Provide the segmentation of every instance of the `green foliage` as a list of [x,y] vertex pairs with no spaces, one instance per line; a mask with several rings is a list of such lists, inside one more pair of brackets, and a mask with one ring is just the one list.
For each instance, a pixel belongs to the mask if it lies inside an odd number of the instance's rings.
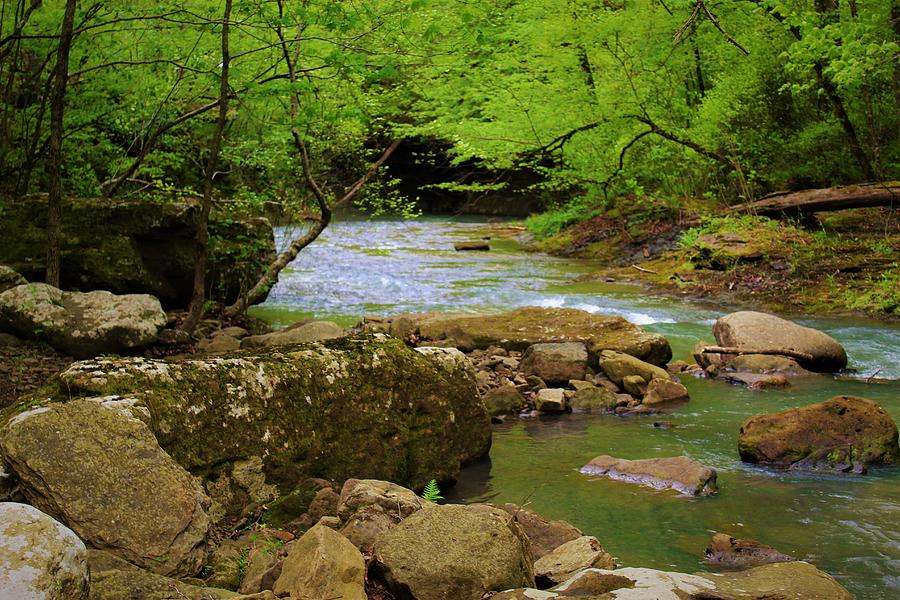
[[532,216],[525,220],[525,225],[530,233],[538,240],[542,240],[557,234],[568,226],[587,219],[595,214],[598,210],[588,207],[583,201],[577,200]]
[[436,479],[431,479],[426,485],[422,492],[421,496],[424,500],[432,502],[436,502],[443,499],[440,492]]

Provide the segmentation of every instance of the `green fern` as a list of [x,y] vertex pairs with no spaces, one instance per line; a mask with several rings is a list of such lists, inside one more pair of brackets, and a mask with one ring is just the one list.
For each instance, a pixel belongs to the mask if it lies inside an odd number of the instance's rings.
[[422,492],[421,497],[425,500],[432,502],[436,502],[443,499],[440,493],[440,490],[435,479],[431,479],[427,484]]

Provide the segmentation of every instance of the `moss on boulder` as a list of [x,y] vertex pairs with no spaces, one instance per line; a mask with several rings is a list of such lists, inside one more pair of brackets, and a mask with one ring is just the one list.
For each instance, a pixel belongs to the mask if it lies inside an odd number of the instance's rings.
[[135,358],[100,358],[73,364],[28,402],[63,401],[79,396],[129,395],[137,398],[150,415],[149,424],[161,446],[184,467],[208,480],[210,495],[216,479],[233,478],[232,465],[259,456],[267,484],[277,484],[281,493],[289,491],[302,479],[309,476],[341,481],[353,476],[391,480],[418,489],[433,478],[443,482],[455,481],[461,465],[483,456],[489,450],[491,433],[489,418],[475,388],[473,368],[458,350],[439,348],[411,349],[401,342],[383,335],[369,335],[199,359],[170,361]]

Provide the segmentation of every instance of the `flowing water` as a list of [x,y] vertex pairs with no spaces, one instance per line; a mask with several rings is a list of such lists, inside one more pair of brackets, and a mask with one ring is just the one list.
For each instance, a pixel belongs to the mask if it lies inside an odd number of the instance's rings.
[[[862,477],[773,471],[742,464],[736,455],[739,424],[749,416],[821,401],[838,394],[860,395],[877,401],[900,423],[900,326],[852,318],[793,319],[829,333],[844,345],[856,374],[840,379],[824,376],[798,380],[787,391],[753,391],[716,381],[682,378],[691,393],[691,403],[662,417],[675,425],[669,429],[653,428],[655,419],[589,415],[518,419],[496,427],[489,459],[465,469],[461,481],[444,495],[455,501],[481,501],[522,503],[551,519],[566,519],[595,537],[624,565],[692,572],[704,569],[700,558],[713,531],[760,540],[830,572],[860,599],[900,598],[900,468],[874,470]],[[279,325],[314,316],[352,325],[364,314],[393,314],[412,311],[493,311],[528,305],[575,307],[594,312],[617,314],[669,338],[676,359],[689,359],[691,347],[700,339],[712,340],[711,323],[730,309],[715,309],[683,300],[650,297],[639,288],[606,283],[572,283],[575,278],[597,268],[588,261],[566,260],[521,252],[514,241],[493,239],[491,252],[454,252],[453,242],[479,238],[484,224],[427,219],[412,221],[351,221],[335,223],[286,270],[266,303],[253,312]],[[718,470],[719,494],[708,498],[685,498],[676,494],[583,475],[577,469],[600,453],[635,459],[686,454]]]

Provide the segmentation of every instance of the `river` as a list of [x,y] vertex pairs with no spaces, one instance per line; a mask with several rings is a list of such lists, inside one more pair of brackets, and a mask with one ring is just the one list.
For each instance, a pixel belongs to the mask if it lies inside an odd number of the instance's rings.
[[[860,599],[873,600],[900,596],[900,468],[875,470],[862,477],[773,471],[742,464],[736,455],[739,424],[749,416],[821,401],[839,394],[861,395],[882,404],[897,423],[900,419],[900,326],[860,318],[794,318],[796,322],[828,332],[846,347],[854,374],[843,379],[824,376],[799,380],[785,391],[753,391],[721,382],[684,377],[692,397],[690,403],[666,416],[676,427],[654,429],[654,419],[588,415],[519,419],[497,426],[489,459],[465,469],[459,484],[444,493],[448,500],[522,503],[549,518],[566,520],[599,539],[620,564],[686,572],[703,570],[702,551],[714,530],[752,538],[809,561],[833,575]],[[653,297],[640,288],[612,283],[572,283],[577,277],[597,269],[596,263],[524,253],[512,239],[493,239],[491,252],[454,252],[453,242],[478,238],[484,223],[421,218],[413,221],[346,221],[334,223],[285,270],[266,303],[251,312],[280,326],[311,316],[352,326],[364,315],[422,311],[495,311],[521,306],[570,307],[621,316],[668,337],[676,359],[690,360],[690,350],[699,339],[712,340],[712,321],[731,310],[700,305],[687,300]],[[686,454],[718,470],[720,492],[714,497],[694,499],[578,473],[578,468],[600,453],[635,459]],[[876,374],[877,382],[864,379]]]

